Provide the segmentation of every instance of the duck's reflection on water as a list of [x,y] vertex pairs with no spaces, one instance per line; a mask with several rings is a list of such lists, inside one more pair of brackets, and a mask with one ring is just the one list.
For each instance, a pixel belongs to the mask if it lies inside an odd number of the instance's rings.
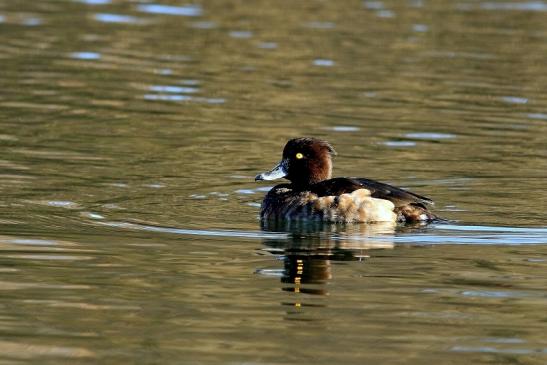
[[[263,240],[262,252],[276,256],[283,261],[283,269],[280,275],[282,283],[293,284],[282,289],[293,292],[324,295],[328,294],[325,285],[332,277],[332,261],[350,261],[363,260],[369,257],[370,249],[390,249],[395,246],[392,239],[396,226],[392,223],[364,224],[328,224],[320,222],[262,222],[261,226],[262,230],[270,232],[284,232],[289,234],[289,239],[279,239],[271,238]],[[265,270],[259,269],[257,273],[272,272]]]

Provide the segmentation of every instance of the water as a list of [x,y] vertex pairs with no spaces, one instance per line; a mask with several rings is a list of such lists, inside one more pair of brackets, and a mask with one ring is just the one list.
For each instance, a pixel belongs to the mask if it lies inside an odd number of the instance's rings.
[[[177,2],[134,2],[99,0],[0,1],[0,232],[0,364],[110,363],[219,364],[374,363],[541,364],[546,362],[547,221],[545,183],[547,167],[547,75],[544,64],[547,49],[547,5],[540,1],[383,1],[251,2],[223,1]],[[435,212],[450,221],[425,227],[347,226],[303,224],[261,225],[257,218],[260,200],[272,185],[254,182],[252,177],[274,165],[287,138],[303,135],[323,137],[336,147],[335,175],[369,177],[409,188],[436,200]]]

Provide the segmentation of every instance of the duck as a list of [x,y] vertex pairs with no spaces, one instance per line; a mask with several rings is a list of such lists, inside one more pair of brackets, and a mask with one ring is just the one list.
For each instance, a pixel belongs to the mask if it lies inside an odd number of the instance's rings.
[[254,181],[268,181],[284,178],[291,182],[275,185],[264,197],[260,210],[260,219],[271,221],[318,221],[336,223],[373,223],[380,222],[403,223],[427,223],[436,220],[437,216],[429,210],[434,201],[429,198],[388,184],[366,178],[346,177],[332,178],[332,158],[336,153],[332,145],[324,140],[311,137],[291,138],[284,147],[281,161],[270,170],[257,175]]

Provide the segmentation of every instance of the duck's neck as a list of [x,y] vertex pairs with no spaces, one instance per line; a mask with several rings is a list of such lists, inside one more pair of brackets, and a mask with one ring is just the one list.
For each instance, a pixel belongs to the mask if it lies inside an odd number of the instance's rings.
[[322,176],[318,176],[307,178],[309,179],[295,180],[291,181],[292,188],[299,191],[308,190],[314,185],[326,180],[330,179],[330,174],[326,175],[324,175],[325,177],[324,179]]
[[311,165],[309,170],[310,174],[307,181],[311,184],[315,184],[324,180],[330,179],[332,175],[332,163],[329,157],[318,161]]

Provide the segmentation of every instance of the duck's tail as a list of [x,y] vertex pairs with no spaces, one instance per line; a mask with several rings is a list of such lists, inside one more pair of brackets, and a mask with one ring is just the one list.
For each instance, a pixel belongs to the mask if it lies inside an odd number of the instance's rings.
[[400,222],[412,223],[419,222],[432,222],[441,219],[428,210],[425,206],[421,204],[412,203],[402,206],[396,207],[394,211],[397,215],[397,221]]

